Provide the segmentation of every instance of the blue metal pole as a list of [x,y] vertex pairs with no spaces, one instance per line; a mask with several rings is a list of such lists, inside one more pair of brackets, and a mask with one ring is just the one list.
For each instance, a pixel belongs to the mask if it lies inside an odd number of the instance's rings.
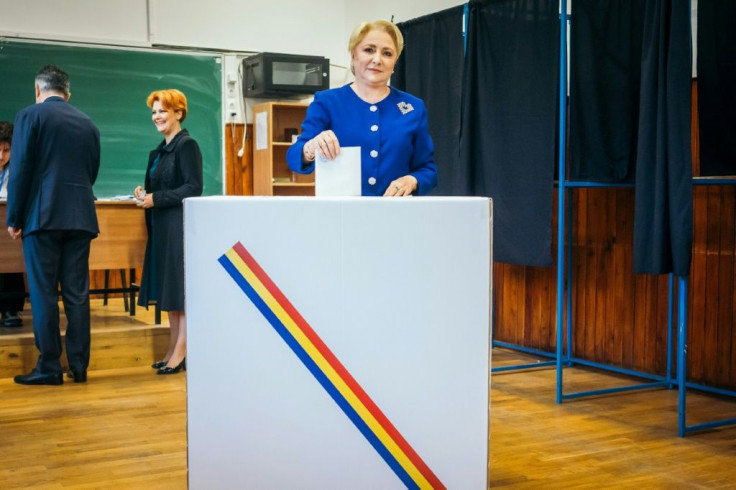
[[672,344],[673,340],[672,336],[673,330],[673,321],[674,285],[674,274],[670,273],[668,277],[668,308],[667,315],[668,313],[667,326],[667,349],[666,380],[670,383],[672,380],[672,357],[673,353]]
[[555,361],[538,361],[540,362],[521,364],[506,366],[499,366],[491,368],[491,373],[498,373],[518,370],[535,369],[537,368],[551,366],[555,364]]
[[678,400],[678,436],[685,437],[687,429],[686,424],[686,353],[687,345],[686,341],[687,331],[686,314],[687,316],[687,296],[688,280],[687,276],[678,276],[678,337],[677,360]]
[[558,203],[557,283],[556,327],[557,333],[556,400],[558,404],[562,403],[563,337],[563,325],[564,269],[565,209],[566,151],[567,75],[567,0],[560,0],[560,31],[559,106],[559,150]]
[[509,342],[499,341],[497,340],[493,342],[493,347],[500,347],[524,353],[542,357],[555,358],[556,356],[552,353],[539,349],[527,347],[519,345],[513,344]]
[[585,391],[563,395],[565,399],[572,399],[593,396],[598,396],[608,394],[627,392],[646,389],[657,388],[664,386],[667,382],[661,381],[658,382],[648,383],[619,387]]
[[614,373],[624,374],[624,375],[646,379],[654,380],[661,383],[666,383],[664,376],[642,372],[634,370],[591,361],[580,358],[572,358],[571,362],[576,365],[591,367]]

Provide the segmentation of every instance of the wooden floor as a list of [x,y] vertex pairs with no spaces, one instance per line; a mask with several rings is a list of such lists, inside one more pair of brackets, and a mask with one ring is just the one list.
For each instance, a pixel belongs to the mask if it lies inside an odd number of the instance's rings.
[[[647,489],[736,488],[736,426],[688,435],[685,439],[677,437],[677,391],[660,389],[577,399],[559,405],[555,403],[555,369],[543,368],[534,371],[500,373],[492,375],[491,428],[491,486],[511,488],[626,488]],[[736,401],[690,391],[688,397],[688,425],[720,419],[736,417]],[[581,368],[571,368],[564,371],[565,393],[635,384],[636,380]],[[494,365],[516,364],[529,359],[501,349],[494,349]]]
[[[677,438],[677,391],[655,390],[584,399],[555,404],[555,370],[544,368],[523,372],[500,373],[492,375],[491,458],[491,487],[517,488],[736,488],[736,426]],[[62,386],[30,387],[15,385],[10,378],[0,379],[0,488],[133,488],[187,488],[186,417],[186,374],[158,377],[148,366],[90,371],[88,384],[66,383]],[[689,424],[736,415],[736,402],[692,392],[688,396]],[[565,392],[630,383],[628,379],[579,368],[565,370]],[[493,353],[495,366],[529,360],[515,353],[497,348]]]

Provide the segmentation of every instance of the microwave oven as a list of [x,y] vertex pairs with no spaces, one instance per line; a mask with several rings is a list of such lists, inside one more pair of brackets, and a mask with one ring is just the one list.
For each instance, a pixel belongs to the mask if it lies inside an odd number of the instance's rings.
[[243,59],[243,97],[272,97],[279,98],[313,94],[318,91],[329,89],[329,59],[318,56],[307,56],[264,52]]

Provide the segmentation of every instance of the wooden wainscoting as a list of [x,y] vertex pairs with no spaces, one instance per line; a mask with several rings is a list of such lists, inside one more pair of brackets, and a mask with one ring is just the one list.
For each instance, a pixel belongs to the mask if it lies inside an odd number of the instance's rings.
[[736,298],[734,288],[734,278],[736,271],[734,260],[736,188],[727,186],[695,187],[694,194],[694,236],[693,259],[689,285],[688,318],[688,378],[693,381],[721,387],[736,388],[736,336],[732,333],[736,316]]
[[[652,373],[664,373],[666,366],[667,276],[638,275],[633,273],[633,189],[616,189],[596,188],[575,190],[573,196],[573,297],[573,356],[589,360]],[[552,352],[556,347],[556,268],[528,267],[496,263],[494,273],[495,339]],[[556,232],[553,239],[553,256],[556,256]],[[556,231],[556,216],[552,227]]]
[[[226,195],[253,195],[253,124],[247,124],[247,133],[244,141],[243,134],[246,125],[239,123],[226,124],[224,129],[225,139],[226,192]],[[238,152],[243,149],[242,157],[238,157]]]

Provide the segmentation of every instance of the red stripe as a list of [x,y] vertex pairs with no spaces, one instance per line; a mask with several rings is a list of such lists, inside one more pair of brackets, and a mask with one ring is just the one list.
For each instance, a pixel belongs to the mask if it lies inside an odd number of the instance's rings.
[[233,247],[233,249],[289,315],[308,338],[379,423],[434,488],[439,489],[446,488],[437,477],[403,437],[362,388],[339,361],[307,322],[294,307],[241,243],[237,242]]

